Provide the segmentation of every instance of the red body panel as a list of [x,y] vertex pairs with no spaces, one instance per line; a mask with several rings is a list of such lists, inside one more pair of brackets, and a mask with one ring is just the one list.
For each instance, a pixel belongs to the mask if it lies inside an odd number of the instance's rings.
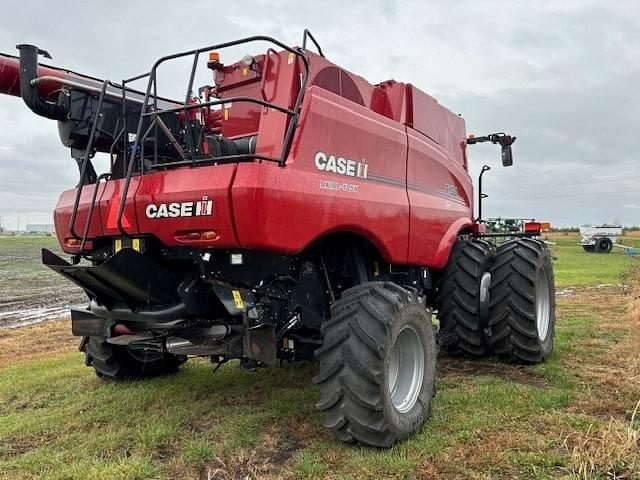
[[[166,172],[160,172],[143,176],[135,196],[136,212],[140,234],[153,234],[166,245],[178,245],[186,243],[206,247],[234,247],[238,245],[231,218],[230,189],[237,166],[233,164],[201,167],[196,169],[184,168]],[[212,215],[187,217],[148,219],[145,210],[149,204],[169,203],[198,200],[205,196],[213,202]],[[200,232],[202,231],[214,231],[218,234],[215,239],[186,242],[182,237],[187,232]]]
[[437,268],[442,268],[447,259],[437,258],[438,251],[444,247],[448,251],[459,231],[471,225],[472,186],[470,177],[460,164],[435,142],[421,133],[408,128],[408,191],[411,214],[409,238],[409,258],[412,264],[428,265]]
[[[261,249],[291,254],[299,252],[315,240],[332,232],[352,232],[367,238],[391,264],[420,265],[439,269],[444,266],[455,238],[462,231],[472,230],[472,184],[466,165],[464,121],[413,86],[391,81],[375,86],[310,53],[311,74],[291,148],[283,168],[272,162],[247,162],[175,169],[133,177],[125,210],[127,233],[154,236],[167,246],[186,244],[199,247]],[[224,66],[226,73],[216,72],[217,85],[223,98],[245,94],[266,100],[291,108],[299,89],[300,67],[286,52],[271,52],[263,82],[252,72],[246,75]],[[222,132],[227,138],[258,133],[256,154],[279,156],[289,119],[284,113],[250,104],[233,104],[222,121]],[[114,220],[122,179],[101,184],[90,236],[119,236]],[[146,210],[150,204],[193,202],[205,197],[214,201],[211,216],[168,218],[148,218]],[[55,215],[58,235],[66,252],[78,251],[63,244],[69,236],[68,222],[74,197],[73,189],[62,194]],[[82,232],[93,185],[84,189],[75,230]],[[217,237],[209,240],[185,241],[183,233],[215,230]],[[264,57],[259,57],[260,68],[264,66]]]
[[[406,263],[409,204],[404,184],[406,176],[406,134],[403,127],[381,116],[373,116],[367,109],[317,87],[311,87],[306,94],[302,117],[287,164],[283,169],[271,164],[240,164],[232,191],[233,205],[235,219],[240,244],[247,248],[258,248],[293,253],[301,250],[307,245],[324,234],[336,231],[348,231],[362,234],[373,242],[388,260],[394,263]],[[364,158],[369,165],[368,170],[388,180],[384,182],[363,180],[318,170],[313,160],[318,151],[358,160]],[[321,189],[321,182],[332,182],[357,186],[357,192],[335,190],[336,186],[325,183]]]

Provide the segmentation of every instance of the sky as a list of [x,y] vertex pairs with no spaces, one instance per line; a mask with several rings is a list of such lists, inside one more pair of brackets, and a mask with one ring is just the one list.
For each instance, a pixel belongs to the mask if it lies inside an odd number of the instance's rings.
[[[484,175],[485,202],[483,208],[486,217],[523,217],[547,220],[557,227],[617,221],[627,225],[640,225],[640,170],[637,140],[640,130],[640,1],[402,1],[246,1],[134,2],[110,1],[108,10],[103,3],[69,0],[61,4],[35,0],[18,2],[3,10],[0,51],[16,56],[15,44],[32,43],[51,52],[53,65],[116,81],[147,71],[159,56],[256,34],[271,35],[289,44],[300,44],[304,27],[311,29],[329,60],[375,83],[390,79],[413,83],[465,118],[468,132],[480,135],[502,130],[518,137],[513,147],[514,167],[501,168],[498,148],[490,144],[473,145],[469,152],[472,177],[476,177],[484,163],[493,168]],[[56,123],[36,116],[16,97],[0,96],[0,217],[5,228],[14,229],[27,223],[49,223],[59,193],[77,183],[77,168],[67,149],[59,143]],[[173,73],[182,90],[187,78]],[[237,58],[255,52],[237,50]]]

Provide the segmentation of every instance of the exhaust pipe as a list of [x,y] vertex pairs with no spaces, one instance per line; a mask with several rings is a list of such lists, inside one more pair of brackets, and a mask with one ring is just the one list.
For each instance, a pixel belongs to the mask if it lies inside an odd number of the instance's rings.
[[37,78],[38,60],[39,53],[47,58],[51,58],[49,53],[40,49],[36,46],[27,44],[21,44],[16,46],[20,53],[20,90],[21,96],[26,105],[35,113],[44,117],[55,120],[65,120],[68,113],[67,109],[63,105],[46,102],[40,96],[38,92],[37,86],[32,83]]

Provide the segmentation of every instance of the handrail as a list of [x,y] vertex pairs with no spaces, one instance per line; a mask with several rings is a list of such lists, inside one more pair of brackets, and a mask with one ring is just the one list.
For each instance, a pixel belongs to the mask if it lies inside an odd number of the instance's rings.
[[[237,154],[233,155],[229,155],[222,157],[204,158],[196,159],[195,164],[208,163],[218,163],[222,160],[243,160],[256,159],[274,162],[278,162],[279,158],[264,155],[254,154]],[[157,169],[175,166],[193,165],[195,163],[191,160],[185,159],[186,160],[179,161],[160,163],[149,166],[149,169]]]
[[263,100],[267,101],[265,89],[266,81],[268,74],[270,66],[271,57],[271,53],[276,54],[275,50],[271,47],[267,49],[264,60],[262,72],[262,76],[260,86],[260,90]]
[[83,158],[83,162],[80,169],[80,181],[77,188],[74,204],[69,226],[70,231],[72,238],[76,239],[80,238],[75,231],[75,225],[80,198],[83,188],[92,147],[94,138],[101,112],[107,86],[111,83],[109,80],[104,80],[100,94],[89,137]]
[[[253,153],[242,153],[235,155],[225,155],[224,157],[196,158],[196,165],[200,163],[220,163],[220,160],[264,160],[268,162],[277,162],[280,160],[276,157],[271,157],[267,155],[261,155]],[[180,160],[173,162],[160,163],[149,166],[149,168],[153,170],[162,168],[173,167],[178,167],[182,165],[193,165],[193,160]]]
[[113,175],[110,173],[103,173],[97,178],[94,190],[92,197],[91,206],[88,213],[82,237],[80,248],[80,253],[84,252],[85,248],[86,241],[88,240],[88,235],[95,207],[95,203],[101,180],[103,179],[107,180]]
[[[157,69],[163,63],[169,60],[191,55],[198,55],[204,52],[226,48],[246,43],[261,41],[269,42],[295,55],[302,61],[304,68],[299,92],[293,109],[291,113],[292,117],[287,128],[278,162],[279,166],[284,166],[291,144],[300,111],[309,73],[309,62],[303,50],[292,48],[269,36],[258,35],[223,43],[177,53],[162,57],[155,62],[150,72],[134,143],[120,200],[117,217],[117,226],[119,231],[123,236],[130,237],[123,227],[122,219],[136,159],[140,143],[144,119],[146,117],[152,87],[156,88],[157,80]],[[192,69],[188,91],[192,88],[193,78],[196,72]],[[188,97],[181,109],[187,111],[190,107],[187,103]],[[154,95],[154,110],[157,111],[156,100],[158,96]],[[225,160],[226,157],[221,157],[217,160]],[[157,134],[154,141],[157,146]],[[153,126],[157,122],[151,122]],[[192,158],[194,164],[196,159]]]
[[320,56],[324,58],[325,57],[319,44],[316,40],[315,38],[308,29],[305,29],[303,35],[303,39],[302,48],[305,52],[306,50],[306,41],[308,36],[312,41],[316,47]]
[[164,110],[147,112],[142,116],[151,116],[162,115],[168,113],[173,113],[205,107],[225,104],[237,102],[242,102],[255,103],[265,107],[272,108],[286,114],[293,115],[297,114],[294,110],[288,109],[275,104],[258,99],[254,97],[240,96],[236,97],[230,97],[223,99],[187,105]]

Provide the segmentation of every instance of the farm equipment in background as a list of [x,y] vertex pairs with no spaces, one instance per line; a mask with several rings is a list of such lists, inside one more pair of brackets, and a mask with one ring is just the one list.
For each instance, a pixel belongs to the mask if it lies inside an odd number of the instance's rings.
[[542,233],[549,231],[551,227],[549,222],[538,222],[534,219],[514,218],[501,218],[489,218],[483,221],[486,226],[486,234],[498,237],[508,238],[519,237],[540,237]]
[[[62,193],[54,212],[56,236],[71,262],[43,249],[43,263],[87,292],[88,307],[72,310],[71,331],[80,338],[87,364],[107,380],[127,380],[155,376],[176,370],[190,356],[208,357],[216,365],[239,358],[244,366],[273,365],[278,361],[318,360],[319,409],[338,439],[386,447],[413,434],[428,417],[435,392],[436,335],[431,313],[439,312],[438,341],[450,354],[477,357],[496,355],[508,362],[539,363],[552,352],[555,320],[553,272],[549,250],[526,229],[497,247],[486,240],[484,224],[473,219],[473,186],[468,171],[468,146],[485,140],[501,146],[503,166],[511,166],[513,137],[501,133],[467,138],[463,119],[411,84],[390,80],[375,85],[327,60],[308,30],[299,49],[267,36],[255,36],[161,57],[148,72],[116,83],[37,63],[38,55],[50,55],[33,45],[18,45],[20,56],[0,55],[0,93],[19,95],[34,113],[57,121],[60,137],[79,167],[79,185]],[[181,59],[191,59],[191,71],[181,100],[160,95],[159,68]],[[220,50],[259,42],[269,47],[224,64]],[[206,66],[213,74],[213,85],[193,86],[197,67]],[[109,170],[99,174],[91,160],[99,153],[108,154]],[[136,81],[148,82],[141,92],[130,87]],[[315,43],[317,54],[306,49],[307,39]]]
[[617,240],[623,234],[622,227],[618,225],[610,225],[604,224],[598,226],[586,225],[580,227],[579,232],[581,239],[580,244],[585,251],[599,253],[610,253],[615,245],[624,248],[630,248],[615,244]]

